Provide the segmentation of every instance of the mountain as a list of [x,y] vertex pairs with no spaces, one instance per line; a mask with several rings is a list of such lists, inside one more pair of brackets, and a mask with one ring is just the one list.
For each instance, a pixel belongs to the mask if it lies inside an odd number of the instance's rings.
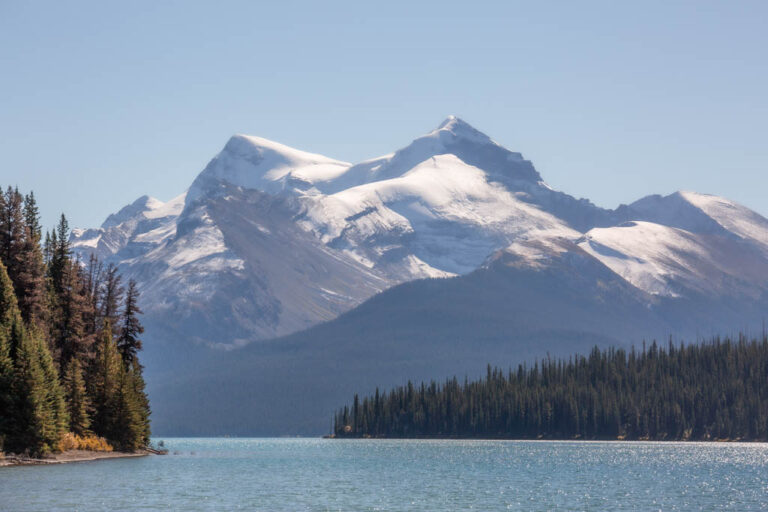
[[768,220],[741,205],[719,197],[687,192],[647,197],[609,211],[550,188],[522,154],[510,151],[453,115],[435,129],[396,152],[354,165],[251,136],[234,135],[182,195],[166,203],[144,196],[109,217],[99,229],[73,230],[72,245],[83,259],[93,252],[139,282],[148,330],[147,375],[160,433],[318,433],[334,405],[346,400],[351,392],[398,384],[404,380],[483,372],[487,363],[507,365],[551,353],[561,355],[598,345],[635,343],[671,335],[689,339],[719,331],[759,326],[768,307]]
[[[194,181],[186,193],[166,204],[145,196],[111,216],[99,229],[74,231],[73,245],[84,259],[92,251],[106,261],[117,263],[125,273],[140,281],[146,311],[160,318],[167,335],[210,345],[233,347],[293,332],[333,318],[393,284],[426,277],[447,277],[472,271],[481,265],[491,252],[516,240],[580,235],[571,225],[583,225],[584,219],[610,215],[585,201],[577,201],[548,188],[531,164],[518,153],[510,152],[459,119],[452,116],[433,131],[395,153],[355,165],[300,151],[259,137],[235,135]],[[545,204],[569,213],[562,219],[544,209]]]

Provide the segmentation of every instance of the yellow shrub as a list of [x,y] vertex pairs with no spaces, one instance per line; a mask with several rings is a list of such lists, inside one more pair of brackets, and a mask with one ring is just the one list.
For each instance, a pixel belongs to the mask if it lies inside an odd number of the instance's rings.
[[63,451],[74,450],[85,450],[92,451],[109,452],[113,451],[113,448],[104,438],[93,435],[81,436],[69,432],[63,435],[59,443],[59,450]]

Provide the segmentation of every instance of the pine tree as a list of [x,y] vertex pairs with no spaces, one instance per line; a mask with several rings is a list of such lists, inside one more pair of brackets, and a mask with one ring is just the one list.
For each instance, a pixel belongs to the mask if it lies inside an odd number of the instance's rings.
[[133,365],[130,370],[130,374],[132,382],[134,395],[138,410],[138,422],[136,428],[136,432],[139,439],[139,446],[144,447],[148,446],[150,442],[151,431],[150,426],[150,416],[151,412],[149,399],[146,393],[146,385],[142,373],[142,367],[135,358]]
[[25,225],[23,211],[23,198],[17,189],[8,187],[0,204],[0,253],[0,259],[5,265],[8,274],[14,284],[14,289],[17,297],[23,295],[23,290],[21,290],[19,276],[23,271],[25,262],[23,253]]
[[44,384],[44,400],[43,413],[44,417],[43,428],[43,436],[46,440],[47,450],[51,451],[56,450],[59,441],[63,433],[67,431],[69,424],[69,416],[63,387],[59,379],[59,375],[47,344],[38,333],[33,330],[29,333],[30,341],[37,352],[38,363],[42,371]]
[[125,302],[122,313],[122,324],[117,343],[118,348],[125,364],[133,366],[136,361],[137,354],[142,348],[142,343],[139,336],[145,331],[137,316],[143,313],[138,305],[139,292],[137,288],[137,284],[132,278],[129,282],[125,298]]
[[85,334],[93,338],[99,330],[100,319],[99,310],[100,291],[102,287],[103,265],[98,259],[95,254],[91,254],[84,272],[84,285],[86,304],[86,313],[84,318],[85,324]]
[[60,293],[64,280],[66,269],[69,266],[71,258],[71,251],[69,243],[69,230],[68,221],[63,213],[56,228],[52,233],[50,237],[50,246],[46,251],[49,259],[48,272],[50,278],[55,292]]
[[33,192],[31,192],[24,197],[24,203],[23,212],[26,225],[36,242],[39,244],[42,236],[42,230],[40,222],[40,218],[39,209]]
[[56,349],[60,368],[65,368],[71,358],[76,357],[87,360],[90,356],[90,349],[94,339],[85,334],[85,323],[87,311],[87,304],[80,266],[76,261],[68,261],[63,270],[58,293],[54,293],[55,308],[53,314],[51,338]]
[[120,313],[119,306],[123,298],[124,290],[122,283],[122,279],[118,272],[117,267],[113,264],[109,264],[104,273],[103,288],[101,295],[100,313],[102,325],[108,323],[112,326],[114,335],[119,334],[120,324]]
[[29,324],[43,325],[47,312],[45,272],[45,264],[40,242],[41,233],[38,210],[35,202],[34,195],[30,193],[24,200],[24,238],[21,253],[22,266],[18,276],[18,282],[16,287],[22,318]]
[[96,434],[109,438],[115,431],[116,415],[115,407],[121,379],[122,362],[111,334],[111,326],[107,322],[97,341],[96,353],[93,363],[90,381],[90,395],[93,399],[94,411],[92,422],[93,429]]
[[43,245],[43,255],[45,264],[49,271],[50,276],[50,267],[53,257],[54,249],[56,242],[55,238],[53,238],[50,232],[46,231],[44,244]]
[[69,418],[69,425],[70,431],[80,436],[85,436],[89,434],[91,425],[90,414],[91,403],[86,391],[85,381],[83,377],[83,371],[79,359],[73,357],[67,366],[64,376],[64,385],[66,393]]

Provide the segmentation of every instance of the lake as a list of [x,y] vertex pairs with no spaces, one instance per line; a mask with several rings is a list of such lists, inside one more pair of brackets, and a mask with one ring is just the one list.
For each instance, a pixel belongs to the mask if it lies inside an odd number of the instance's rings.
[[72,510],[224,510],[307,511],[564,510],[768,510],[768,444],[715,443],[462,441],[184,438],[164,440],[170,455],[58,465],[0,468],[0,509],[9,511]]

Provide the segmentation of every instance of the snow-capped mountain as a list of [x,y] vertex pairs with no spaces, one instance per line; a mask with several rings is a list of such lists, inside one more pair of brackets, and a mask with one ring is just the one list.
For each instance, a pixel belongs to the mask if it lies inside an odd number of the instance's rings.
[[234,135],[182,195],[166,203],[144,196],[108,218],[101,228],[73,231],[73,247],[84,258],[93,251],[102,259],[119,264],[124,274],[139,280],[148,319],[161,318],[165,336],[230,347],[291,333],[334,318],[388,287],[414,279],[463,275],[501,260],[528,269],[546,268],[570,253],[595,261],[573,272],[609,272],[651,308],[658,307],[658,298],[724,297],[765,298],[768,287],[768,220],[746,208],[721,198],[686,192],[665,196],[650,196],[610,211],[550,188],[527,159],[507,149],[453,115],[435,129],[396,152],[354,165],[252,136]]

